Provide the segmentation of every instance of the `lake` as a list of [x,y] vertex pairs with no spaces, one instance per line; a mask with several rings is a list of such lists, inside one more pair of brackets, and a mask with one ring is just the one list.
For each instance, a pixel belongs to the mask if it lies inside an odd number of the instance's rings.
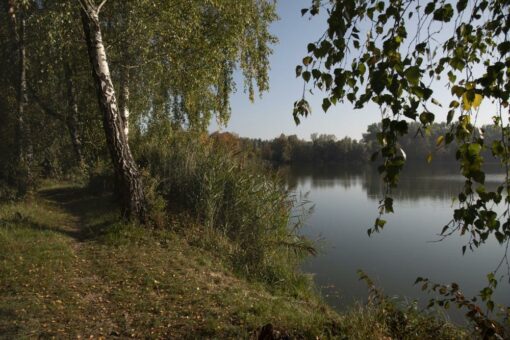
[[[452,198],[457,196],[463,184],[463,178],[455,168],[422,166],[415,169],[405,169],[398,188],[393,193],[395,214],[386,215],[387,224],[382,232],[368,237],[367,229],[372,226],[377,215],[377,207],[383,191],[383,185],[376,170],[368,167],[294,165],[282,170],[292,191],[298,194],[308,193],[308,199],[315,205],[314,212],[310,215],[300,232],[318,242],[319,252],[318,256],[308,259],[302,269],[313,274],[325,300],[337,310],[342,310],[357,301],[366,301],[368,287],[357,277],[358,268],[370,276],[386,295],[403,297],[410,301],[416,299],[425,306],[431,296],[413,284],[418,276],[425,277],[439,283],[457,282],[467,296],[474,296],[487,283],[486,275],[497,267],[504,254],[504,248],[493,238],[473,252],[467,250],[463,256],[461,248],[469,239],[456,234],[440,242],[432,242],[440,239],[437,235],[453,215]],[[495,302],[510,306],[510,286],[508,278],[501,282],[495,295]],[[495,170],[487,175],[487,187],[495,186],[505,178]],[[448,313],[453,322],[464,323],[463,315],[454,306]],[[506,268],[499,272],[505,274]]]

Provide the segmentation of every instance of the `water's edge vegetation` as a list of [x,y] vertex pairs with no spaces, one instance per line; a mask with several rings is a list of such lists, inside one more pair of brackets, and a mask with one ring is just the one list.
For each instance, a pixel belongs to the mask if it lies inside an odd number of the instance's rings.
[[32,337],[87,337],[92,336],[150,338],[258,338],[271,327],[271,339],[286,336],[293,338],[348,338],[359,339],[393,337],[413,339],[454,339],[463,335],[462,331],[445,322],[419,311],[414,306],[400,307],[388,300],[373,300],[365,305],[359,304],[343,315],[339,315],[322,302],[311,285],[269,285],[238,271],[220,248],[236,245],[211,230],[184,219],[173,220],[171,228],[148,230],[121,222],[110,195],[91,195],[89,191],[75,186],[56,184],[41,191],[25,201],[1,205],[0,210],[0,286],[5,287],[0,294],[0,333],[4,339]]
[[[308,8],[296,8],[296,1],[278,8],[277,0],[151,1],[46,1],[6,0],[0,15],[0,297],[0,336],[49,338],[70,336],[177,338],[346,338],[451,338],[467,336],[436,315],[428,315],[412,306],[400,306],[380,293],[365,276],[371,295],[368,303],[346,314],[333,313],[321,300],[311,277],[299,271],[303,259],[316,253],[315,245],[298,232],[308,207],[264,162],[274,165],[339,163],[377,164],[376,175],[384,189],[368,236],[383,230],[395,212],[393,189],[398,186],[406,164],[455,161],[464,181],[451,208],[452,218],[440,233],[441,238],[458,234],[470,237],[462,252],[484,246],[491,238],[510,249],[510,129],[507,110],[510,99],[510,1],[369,1],[311,0]],[[321,99],[324,113],[341,102],[357,109],[380,112],[380,124],[371,124],[361,140],[350,139],[361,132],[343,116],[334,122],[347,136],[338,141],[333,135],[314,134],[311,141],[283,135],[269,142],[219,133],[212,137],[207,133],[213,118],[219,128],[226,127],[232,114],[243,110],[230,100],[242,88],[250,101],[270,91],[270,65],[283,83],[271,93],[271,108],[264,103],[252,126],[279,128],[291,133],[300,131],[267,114],[291,105],[288,94],[296,93],[292,115],[297,126],[312,113],[311,96]],[[469,321],[469,334],[481,338],[509,338],[510,307],[496,306],[493,297],[497,284],[510,276],[510,262],[506,251],[502,262],[487,277],[487,285],[474,297],[465,296],[458,283],[442,284],[425,277],[415,280],[432,298],[431,307],[459,306]],[[496,182],[486,166],[493,161],[504,166],[504,175]],[[291,13],[320,20],[321,26],[309,26],[293,20]],[[279,56],[278,39],[291,45],[282,45],[285,67],[272,59]],[[301,84],[295,89],[287,77],[295,75]],[[323,32],[314,39],[303,48],[317,27]],[[500,314],[505,324],[490,318]],[[282,26],[273,26],[282,14]],[[498,275],[506,264],[507,274]],[[304,43],[298,50],[289,46]]]
[[313,244],[296,233],[299,223],[289,224],[296,212],[296,200],[290,196],[280,178],[252,160],[203,135],[176,134],[163,145],[157,135],[138,144],[139,163],[144,165],[145,179],[151,210],[151,228],[142,228],[121,220],[111,192],[113,180],[110,173],[100,166],[89,171],[90,176],[81,180],[82,184],[57,182],[42,182],[39,190],[26,199],[4,203],[0,207],[0,286],[5,287],[0,294],[0,333],[7,338],[26,337],[95,336],[201,338],[254,338],[266,336],[270,339],[288,336],[295,338],[351,338],[452,339],[466,336],[464,331],[451,325],[440,316],[421,311],[414,305],[402,305],[381,295],[374,289],[368,303],[361,303],[342,314],[336,313],[321,300],[310,276],[299,271],[299,265],[304,257],[314,252]]

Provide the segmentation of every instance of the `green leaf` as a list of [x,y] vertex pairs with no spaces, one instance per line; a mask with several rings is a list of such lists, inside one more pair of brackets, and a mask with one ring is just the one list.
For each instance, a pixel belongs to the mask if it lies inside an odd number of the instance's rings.
[[378,94],[379,94],[384,90],[386,82],[386,72],[383,70],[378,70],[376,71],[375,71],[371,74],[370,83],[374,92]]
[[306,71],[302,73],[302,78],[306,81],[304,82],[308,82],[309,81],[311,77],[311,73],[308,71]]
[[323,100],[322,107],[325,113],[326,112],[327,112],[331,105],[331,101],[327,98],[324,98]]
[[384,200],[384,207],[386,212],[388,213],[392,213],[394,212],[393,207],[393,199],[390,197],[386,197]]
[[383,229],[385,225],[387,222],[384,220],[380,218],[377,218],[375,222],[374,227],[377,229]]
[[447,116],[447,124],[450,124],[452,121],[453,120],[455,111],[453,110],[449,110]]
[[449,106],[451,108],[457,108],[461,105],[460,104],[458,101],[455,100],[451,101],[451,102]]
[[296,68],[296,77],[297,77],[301,76],[303,68],[301,65],[298,65]]
[[497,141],[493,141],[491,149],[493,155],[497,157],[503,155],[504,151],[504,147],[502,142],[499,140],[495,140]]
[[455,95],[460,98],[460,96],[461,98],[466,91],[467,90],[463,87],[457,86],[453,86],[451,90],[451,93]]
[[457,0],[457,4],[456,6],[457,10],[459,13],[465,10],[467,6],[468,1],[466,0]]
[[365,64],[361,63],[358,66],[358,70],[361,75],[364,75],[366,71],[366,67]]
[[425,43],[419,43],[421,44],[416,45],[415,49],[417,52],[422,54],[426,52],[425,51],[427,44]]
[[421,76],[420,69],[418,66],[412,66],[405,70],[404,74],[406,78],[411,84],[415,86],[419,85],[419,81]]
[[453,8],[451,4],[448,3],[434,11],[433,19],[437,21],[448,22],[450,21],[454,14],[454,12]]
[[434,122],[435,116],[433,113],[425,111],[426,112],[421,113],[419,117],[420,122],[424,125],[431,124]]
[[482,147],[480,144],[476,143],[470,143],[468,147],[468,151],[471,156],[477,156],[480,154]]
[[304,57],[303,60],[303,62],[302,60],[304,66],[307,66],[312,63],[313,59],[311,56],[306,56],[308,57]]
[[500,52],[501,56],[503,56],[509,52],[510,52],[510,41],[504,41],[498,45],[498,51]]
[[435,1],[432,1],[430,2],[426,5],[424,13],[427,15],[431,14],[434,11],[435,7]]
[[456,83],[455,82],[457,78],[453,72],[451,71],[449,71],[448,74],[449,81],[452,83]]
[[314,79],[318,79],[320,78],[322,74],[320,70],[318,69],[313,69],[311,72]]
[[445,139],[445,144],[448,145],[454,140],[454,136],[453,133],[449,133],[451,132],[447,133],[446,132]]
[[485,173],[481,171],[473,171],[472,174],[473,179],[477,182],[483,184],[484,184],[485,180]]

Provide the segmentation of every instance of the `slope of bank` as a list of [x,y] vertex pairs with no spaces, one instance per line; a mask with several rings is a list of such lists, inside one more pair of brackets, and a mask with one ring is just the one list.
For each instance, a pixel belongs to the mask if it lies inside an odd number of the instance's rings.
[[[393,321],[376,308],[361,308],[342,316],[335,313],[311,293],[309,297],[275,292],[256,282],[250,282],[236,275],[213,250],[198,246],[182,232],[146,230],[120,222],[110,196],[92,196],[83,189],[71,186],[58,185],[44,190],[24,202],[11,203],[0,205],[0,336],[7,339],[39,337],[44,338],[110,337],[157,338],[257,338],[265,333],[268,339],[288,336],[294,338],[382,338],[394,336]],[[397,332],[408,332],[401,338],[457,338],[462,334],[448,325],[423,316],[410,320],[417,323],[411,331],[405,327]],[[194,239],[199,238],[202,231],[196,229]]]

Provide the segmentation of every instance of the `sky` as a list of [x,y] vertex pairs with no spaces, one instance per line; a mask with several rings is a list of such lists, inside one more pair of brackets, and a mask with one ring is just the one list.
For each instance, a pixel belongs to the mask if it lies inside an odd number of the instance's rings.
[[[381,120],[378,111],[358,110],[354,111],[350,105],[338,105],[329,109],[327,115],[321,110],[322,97],[318,91],[313,97],[308,93],[307,98],[312,106],[312,115],[302,121],[297,127],[292,116],[293,103],[302,96],[303,80],[295,77],[295,68],[306,54],[307,50],[307,44],[317,40],[325,30],[326,26],[325,17],[315,17],[310,20],[308,16],[302,17],[300,12],[302,8],[309,7],[311,0],[281,0],[278,4],[278,13],[281,19],[271,25],[271,32],[278,37],[279,43],[273,47],[274,52],[270,59],[271,68],[270,75],[270,89],[254,102],[250,102],[247,95],[243,90],[242,79],[238,76],[238,91],[231,97],[232,115],[227,125],[220,130],[236,133],[243,137],[270,139],[277,137],[282,133],[289,135],[295,134],[302,138],[309,139],[313,132],[334,134],[338,137],[348,136],[359,139],[369,124]],[[213,122],[210,127],[210,131],[218,130],[218,125]]]
[[[238,89],[231,99],[232,115],[227,125],[220,128],[214,121],[209,128],[210,132],[218,130],[232,132],[244,137],[268,139],[272,139],[282,134],[291,135],[295,134],[300,138],[309,139],[312,133],[335,134],[338,138],[349,137],[360,140],[368,125],[380,121],[381,117],[378,109],[374,104],[359,110],[354,110],[352,104],[348,103],[332,106],[327,113],[323,112],[321,105],[324,95],[318,90],[314,90],[314,95],[308,93],[306,97],[312,107],[312,115],[307,118],[303,118],[300,125],[296,126],[292,115],[293,103],[302,97],[303,79],[295,77],[295,68],[306,54],[308,43],[316,41],[326,30],[326,19],[325,13],[310,19],[308,15],[301,16],[301,9],[310,6],[311,0],[279,0],[278,5],[278,13],[281,19],[271,25],[271,32],[279,38],[279,43],[273,47],[273,54],[270,58],[270,89],[253,103],[249,101],[247,93],[244,93],[242,79],[239,74],[235,75]],[[448,104],[451,99],[448,89],[443,89],[433,86],[435,96],[443,103]],[[438,115],[435,121],[444,121],[445,117]],[[486,115],[488,124],[491,115]]]

